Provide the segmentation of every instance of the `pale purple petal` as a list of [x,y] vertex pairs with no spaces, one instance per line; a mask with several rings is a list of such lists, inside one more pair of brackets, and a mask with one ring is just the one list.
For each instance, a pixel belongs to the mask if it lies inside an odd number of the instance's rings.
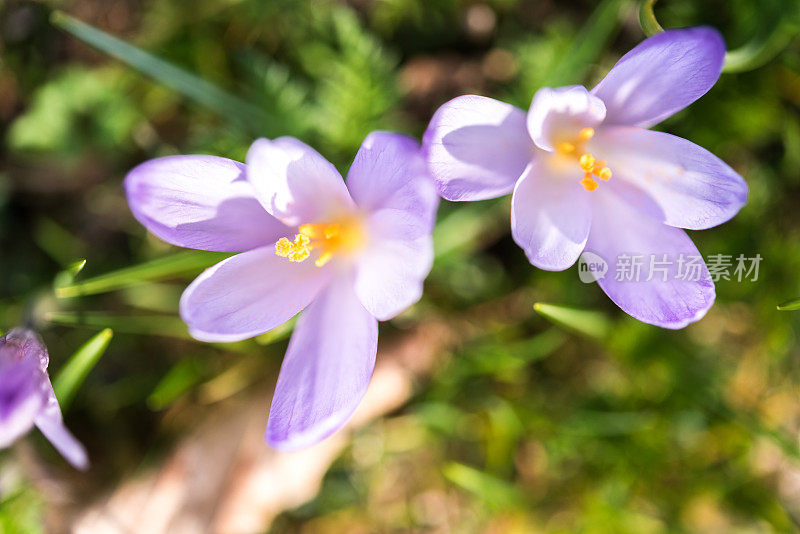
[[78,469],[83,470],[87,469],[89,465],[88,457],[85,448],[65,427],[59,405],[48,378],[42,387],[47,391],[48,399],[47,403],[34,421],[36,425],[43,434],[68,462]]
[[601,82],[591,92],[604,101],[607,109],[606,124],[650,127],[689,105],[707,92],[719,77],[724,60],[725,44],[720,34],[711,27],[696,27],[661,32],[647,39],[623,56]]
[[412,239],[431,232],[434,226],[439,199],[422,157],[419,144],[412,138],[404,135],[385,132],[374,132],[368,135],[355,158],[347,177],[347,185],[353,199],[360,209],[369,212],[383,211],[392,212],[402,219],[398,225]]
[[582,172],[578,169],[572,174],[558,174],[543,163],[533,163],[528,167],[515,188],[512,199],[511,218],[512,235],[515,241],[525,252],[529,260],[534,266],[547,270],[563,270],[575,263],[585,246],[592,221],[591,193],[587,191],[579,184]]
[[356,267],[355,290],[364,307],[374,316],[381,321],[391,319],[419,300],[422,295],[424,281],[431,269],[433,262],[433,241],[431,235],[427,234],[412,240],[377,238],[360,256]]
[[277,449],[289,451],[304,448],[317,443],[337,430],[348,420],[365,394],[373,372],[377,348],[378,322],[362,305],[354,293],[349,278],[340,277],[328,286],[300,316],[283,362],[273,399],[266,434],[267,443]]
[[0,448],[8,447],[21,437],[29,432],[34,424],[34,420],[45,404],[47,400],[40,387],[42,373],[37,363],[29,359],[15,360],[0,357],[0,413]]
[[518,108],[486,97],[468,95],[456,98],[442,105],[433,116],[423,139],[423,148],[430,171],[441,196],[449,200],[460,201],[480,200],[502,196],[511,192],[515,183],[533,156],[535,148],[527,133],[525,113]]
[[660,207],[664,215],[663,222],[669,225],[693,230],[706,229],[728,221],[743,207],[747,200],[748,188],[743,178],[721,160],[708,151],[689,141],[669,134],[632,127],[603,127],[592,141],[591,148],[595,155],[607,161],[614,174],[613,180],[626,180],[649,194]]
[[[665,328],[678,329],[702,318],[713,304],[715,297],[714,285],[697,249],[683,230],[663,224],[660,220],[657,206],[652,207],[654,217],[643,214],[644,205],[634,206],[618,194],[620,184],[604,183],[595,192],[594,217],[586,249],[604,259],[609,267],[608,274],[597,282],[605,293],[624,311],[640,321]],[[626,278],[634,271],[620,266],[634,263],[637,256],[642,265],[638,281]],[[687,268],[688,262],[699,260],[700,269],[696,272]],[[650,269],[653,255],[656,262],[654,271]],[[653,276],[648,282],[651,272]]]
[[255,192],[245,178],[245,165],[231,160],[213,156],[192,155],[188,156],[169,156],[148,161],[139,165],[129,172],[125,180],[125,188],[130,209],[137,220],[156,236],[171,244],[194,249],[235,252],[253,249],[273,242],[288,232],[285,226],[267,213],[255,197]]
[[284,323],[310,303],[330,279],[330,268],[318,267],[310,260],[297,263],[276,255],[273,245],[235,255],[204,271],[185,291],[180,302],[181,317],[186,322],[193,337],[201,341],[214,342],[229,342],[243,340],[266,332]]
[[535,94],[527,116],[527,128],[533,142],[542,150],[554,151],[557,144],[564,142],[572,143],[583,128],[589,127],[593,128],[600,124],[606,116],[606,110],[603,101],[592,95],[582,86],[569,86],[557,88],[542,88]]
[[354,205],[343,180],[336,168],[311,147],[294,138],[283,137],[274,140],[258,139],[251,146],[246,156],[248,181],[252,184],[261,203],[268,212],[286,224],[291,226],[324,221],[351,209]]

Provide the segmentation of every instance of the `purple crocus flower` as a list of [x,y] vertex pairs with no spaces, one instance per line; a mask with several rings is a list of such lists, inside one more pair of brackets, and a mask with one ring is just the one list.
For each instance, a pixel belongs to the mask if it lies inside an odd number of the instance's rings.
[[60,408],[47,373],[49,358],[47,350],[38,335],[27,329],[13,329],[0,339],[0,448],[8,447],[36,426],[62,455],[75,467],[82,470],[88,468],[88,459],[85,449],[65,427]]
[[303,309],[289,344],[275,390],[266,435],[267,443],[281,450],[294,450],[314,444],[340,428],[360,403],[372,375],[377,349],[378,321],[390,319],[421,298],[423,283],[433,263],[432,229],[439,200],[415,140],[398,134],[374,132],[365,139],[348,173],[346,185],[336,168],[310,147],[294,138],[258,139],[249,149],[246,166],[223,158],[207,156],[176,156],[151,160],[131,170],[125,182],[129,204],[135,217],[159,238],[176,245],[205,250],[242,252],[206,270],[187,288],[181,300],[181,314],[195,339],[214,342],[229,342],[253,337],[279,326]]
[[[716,226],[732,218],[745,203],[748,189],[742,177],[711,153],[685,139],[646,129],[686,107],[707,92],[719,77],[725,53],[724,39],[712,28],[700,27],[662,32],[647,39],[624,56],[592,91],[576,86],[538,90],[527,113],[513,106],[481,96],[461,96],[443,105],[433,117],[422,143],[432,175],[443,198],[456,201],[482,200],[513,192],[511,218],[512,236],[534,266],[548,270],[565,270],[586,250],[599,255],[612,269],[598,284],[621,309],[641,321],[668,328],[681,328],[701,318],[713,304],[716,290],[702,261],[696,276],[688,276],[680,270],[699,253],[683,229],[698,230]],[[640,279],[631,281],[632,273],[615,277],[614,264],[636,257],[645,264]],[[653,257],[658,263],[658,273],[651,277],[646,272]]]

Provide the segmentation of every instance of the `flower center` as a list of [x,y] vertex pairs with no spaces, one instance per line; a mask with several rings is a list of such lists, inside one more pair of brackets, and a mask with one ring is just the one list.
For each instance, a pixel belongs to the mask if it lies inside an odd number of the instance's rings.
[[606,166],[606,161],[598,160],[591,154],[584,150],[585,143],[593,137],[595,132],[593,128],[588,127],[581,129],[576,138],[569,141],[560,142],[556,146],[557,153],[563,156],[571,157],[577,159],[579,166],[584,172],[584,176],[580,183],[588,191],[594,191],[599,185],[595,177],[607,182],[612,177],[612,172],[610,168]]
[[301,262],[309,258],[312,252],[320,252],[314,264],[319,267],[328,263],[335,254],[351,253],[360,248],[364,241],[365,237],[363,226],[360,219],[354,216],[349,216],[329,223],[321,223],[305,224],[299,227],[299,233],[295,235],[292,241],[285,237],[278,240],[275,245],[275,251],[278,256],[285,257],[294,262]]

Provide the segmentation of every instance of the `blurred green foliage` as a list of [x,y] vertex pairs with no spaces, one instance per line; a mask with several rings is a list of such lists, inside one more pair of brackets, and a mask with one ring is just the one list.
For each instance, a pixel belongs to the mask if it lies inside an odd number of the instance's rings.
[[[190,412],[209,399],[206,386],[223,377],[238,377],[229,395],[274,376],[285,348],[288,328],[249,342],[215,347],[190,341],[176,314],[178,297],[189,279],[218,257],[180,253],[148,236],[128,213],[120,186],[125,171],[147,158],[176,153],[211,153],[241,160],[254,136],[296,135],[315,146],[345,171],[363,137],[372,129],[394,129],[420,136],[435,108],[458,94],[477,92],[527,107],[535,90],[547,84],[596,83],[623,53],[643,38],[636,2],[625,0],[557,2],[550,0],[366,0],[362,1],[66,0],[1,5],[0,147],[0,326],[31,322],[44,331],[56,373],[87,337],[86,329],[114,328],[115,338],[74,397],[67,422],[90,449],[96,467],[85,484],[96,491],[162,451],[182,433],[162,413]],[[726,75],[704,98],[658,127],[709,148],[744,175],[751,187],[750,202],[730,224],[692,235],[703,254],[763,255],[757,282],[720,281],[716,305],[703,321],[675,333],[641,324],[621,314],[596,286],[581,285],[575,272],[553,273],[533,270],[508,235],[508,199],[442,207],[436,237],[437,257],[421,304],[382,328],[382,340],[401,339],[408,327],[434,320],[466,322],[474,333],[438,359],[434,371],[402,410],[363,429],[330,471],[316,500],[279,518],[272,530],[319,532],[433,530],[467,532],[791,532],[800,524],[800,506],[791,485],[800,472],[799,313],[775,308],[800,294],[800,43],[786,35],[779,54],[757,69]],[[708,23],[720,29],[733,50],[761,38],[768,5],[797,33],[797,0],[661,0],[654,11],[664,28]],[[5,498],[0,508],[1,530],[35,532],[41,498],[28,489]],[[55,7],[114,37],[111,59],[49,24]],[[195,76],[214,86],[233,109],[189,83]],[[87,39],[86,28],[57,17],[59,26]],[[133,62],[125,42],[146,53]],[[561,326],[593,324],[588,333]],[[40,452],[56,464],[56,454],[43,445]],[[256,108],[251,120],[236,110]],[[73,265],[85,257],[83,272]]]

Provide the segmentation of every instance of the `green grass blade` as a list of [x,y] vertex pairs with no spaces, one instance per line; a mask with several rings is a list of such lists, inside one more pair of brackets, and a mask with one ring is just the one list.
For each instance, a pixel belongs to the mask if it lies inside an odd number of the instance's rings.
[[192,339],[189,335],[188,330],[184,323],[177,317],[162,315],[123,316],[113,315],[103,312],[51,312],[45,315],[45,320],[51,323],[64,325],[103,329],[108,328],[118,333],[150,335],[155,335],[185,339]]
[[597,61],[606,44],[620,28],[620,15],[622,7],[628,4],[628,0],[603,0],[594,10],[587,21],[555,67],[543,77],[543,86],[556,87],[573,83],[583,78],[591,65]]
[[183,275],[196,273],[230,256],[230,253],[204,252],[191,251],[179,253],[149,261],[138,265],[117,270],[79,282],[57,287],[55,291],[57,298],[69,298],[104,293],[127,288],[147,282]]
[[777,309],[781,311],[792,311],[800,309],[800,298],[796,298],[783,303],[777,306]]
[[605,338],[611,330],[611,321],[603,314],[599,312],[543,303],[535,303],[533,307],[535,311],[555,324],[586,336],[594,338]]
[[53,386],[62,409],[67,410],[75,395],[89,373],[95,366],[106,350],[113,336],[113,330],[106,328],[94,336],[74,353],[66,364],[60,371],[55,379]]
[[187,358],[176,363],[165,376],[161,379],[147,399],[147,404],[149,408],[155,411],[159,411],[169,407],[174,402],[193,387],[201,382],[205,377],[207,372],[206,365],[199,360]]
[[480,498],[489,506],[496,509],[505,509],[511,507],[520,507],[525,505],[525,500],[521,492],[506,481],[474,468],[460,463],[452,462],[444,467],[443,473],[446,478],[456,485]]
[[221,89],[215,85],[185,70],[159,58],[139,48],[59,11],[54,11],[51,17],[52,24],[77,38],[160,82],[201,105],[239,123],[254,132],[263,132],[268,125],[276,123],[272,117],[263,110]]
[[663,27],[658,22],[654,12],[654,5],[657,0],[645,0],[641,2],[639,10],[639,21],[643,31],[644,31],[645,35],[649,37],[664,31]]

